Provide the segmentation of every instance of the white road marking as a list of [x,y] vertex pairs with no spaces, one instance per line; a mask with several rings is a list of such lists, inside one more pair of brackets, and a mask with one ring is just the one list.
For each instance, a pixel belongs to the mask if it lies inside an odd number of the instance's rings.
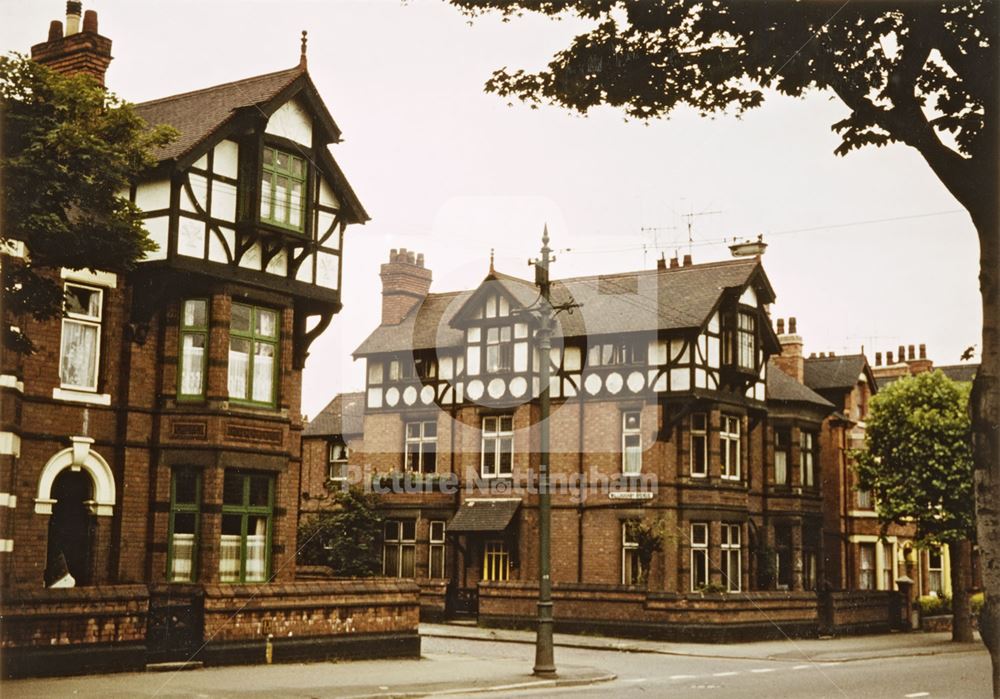
[[668,678],[672,680],[689,679],[694,679],[697,677],[696,675],[683,674],[679,675],[672,675]]
[[733,671],[729,671],[731,672],[723,672],[715,673],[714,672],[713,677],[726,677],[738,675],[740,673]]
[[794,670],[799,670],[808,669],[814,666],[810,665],[798,665],[791,668]]
[[646,682],[648,678],[628,678],[630,679],[625,679],[624,682],[631,683],[639,683]]
[[776,671],[772,668],[762,668],[760,669],[753,669],[752,668],[751,673],[768,673]]
[[907,699],[911,699],[919,697],[926,697],[931,695],[927,692],[919,692],[915,693],[904,695]]

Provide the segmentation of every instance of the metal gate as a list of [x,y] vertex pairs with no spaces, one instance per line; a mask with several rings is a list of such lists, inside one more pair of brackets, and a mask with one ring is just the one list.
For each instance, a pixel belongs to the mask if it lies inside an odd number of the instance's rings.
[[147,663],[178,662],[194,660],[203,643],[204,613],[204,594],[200,586],[176,585],[151,585],[147,626]]

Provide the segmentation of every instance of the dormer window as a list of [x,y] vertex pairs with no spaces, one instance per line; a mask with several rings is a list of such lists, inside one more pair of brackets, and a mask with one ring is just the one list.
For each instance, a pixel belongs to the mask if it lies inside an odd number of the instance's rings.
[[754,372],[757,368],[756,363],[757,346],[756,337],[756,317],[749,311],[741,310],[726,317],[728,321],[724,329],[723,348],[723,363],[742,371]]
[[261,182],[261,221],[300,232],[304,229],[304,193],[306,180],[306,168],[304,159],[284,151],[266,146],[263,150]]
[[486,371],[490,373],[512,370],[513,362],[513,346],[510,326],[488,328],[486,332]]

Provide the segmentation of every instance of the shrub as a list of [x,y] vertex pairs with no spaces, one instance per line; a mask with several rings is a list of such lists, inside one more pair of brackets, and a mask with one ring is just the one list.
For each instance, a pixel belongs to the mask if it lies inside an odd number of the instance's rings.
[[921,596],[917,601],[917,605],[920,611],[921,616],[930,616],[950,614],[952,613],[951,599],[946,596],[942,595],[940,596]]

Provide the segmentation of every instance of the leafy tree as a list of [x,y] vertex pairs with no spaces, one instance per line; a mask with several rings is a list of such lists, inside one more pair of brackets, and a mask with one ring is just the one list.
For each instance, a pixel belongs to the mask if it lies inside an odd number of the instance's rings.
[[998,140],[1000,136],[998,74],[998,4],[995,0],[872,0],[866,2],[706,0],[449,0],[469,16],[494,11],[509,19],[530,11],[550,16],[578,16],[591,21],[591,29],[575,37],[541,72],[497,70],[485,88],[501,96],[518,98],[535,106],[544,102],[584,113],[595,105],[613,105],[639,120],[663,116],[679,105],[689,105],[706,115],[727,109],[738,113],[763,104],[766,89],[797,97],[810,90],[832,91],[851,112],[832,127],[843,137],[836,154],[843,155],[859,147],[899,142],[916,149],[943,184],[968,211],[980,240],[980,280],[983,305],[982,363],[972,393],[977,520],[987,598],[983,613],[984,639],[991,651],[995,696],[1000,698],[1000,507],[1000,386],[1000,212],[998,208]]
[[[57,275],[60,267],[99,269],[122,273],[130,270],[154,245],[147,237],[138,210],[127,198],[128,187],[144,169],[156,163],[149,150],[170,141],[176,132],[167,126],[150,129],[131,107],[103,89],[91,76],[64,76],[17,54],[0,58],[0,132],[3,199],[0,244],[22,243],[26,254],[23,264],[8,265],[3,271],[3,301],[6,312],[16,318],[29,315],[40,321],[62,315],[63,291]],[[5,326],[4,341],[18,351],[33,351],[33,345],[23,331]]]
[[298,530],[298,563],[308,565],[325,565],[333,569],[335,575],[342,577],[369,577],[381,572],[381,551],[379,545],[383,519],[378,510],[378,496],[372,493],[365,493],[357,489],[336,491],[333,500],[333,506],[330,510],[303,518]]
[[958,641],[972,641],[970,620],[967,543],[975,531],[972,452],[970,442],[971,423],[967,412],[970,384],[952,382],[940,370],[895,381],[872,398],[866,428],[866,449],[853,452],[860,488],[871,490],[875,496],[878,515],[884,525],[915,523],[918,546],[949,546],[952,559],[952,590],[954,603],[953,638]]

